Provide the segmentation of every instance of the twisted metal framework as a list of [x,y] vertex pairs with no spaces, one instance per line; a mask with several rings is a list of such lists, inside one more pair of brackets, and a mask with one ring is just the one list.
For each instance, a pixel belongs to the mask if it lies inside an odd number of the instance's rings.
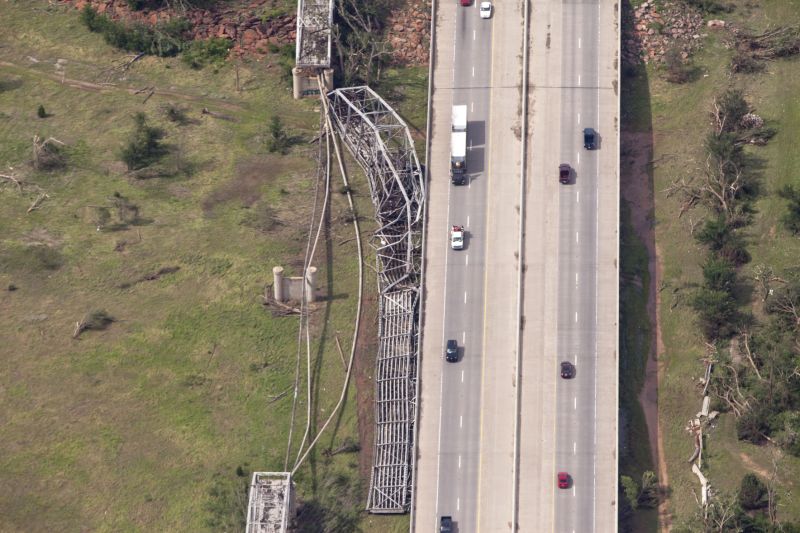
[[333,20],[334,0],[298,0],[298,7],[296,41],[296,67],[325,68],[330,68],[331,60],[331,31]]
[[417,364],[419,355],[419,317],[423,220],[425,191],[424,178],[408,127],[389,105],[368,87],[340,88],[328,94],[333,122],[346,145],[365,172],[368,179],[378,228],[369,242],[375,251],[380,293],[379,308],[379,346],[375,371],[376,390],[374,458],[367,507],[373,513],[407,513],[411,503],[411,476],[415,437]]

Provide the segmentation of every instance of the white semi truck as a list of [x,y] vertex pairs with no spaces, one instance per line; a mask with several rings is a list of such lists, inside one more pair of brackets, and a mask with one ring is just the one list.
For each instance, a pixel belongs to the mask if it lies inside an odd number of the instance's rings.
[[467,105],[454,105],[452,109],[451,150],[451,164],[450,171],[452,183],[458,185],[465,184],[466,178],[467,119]]

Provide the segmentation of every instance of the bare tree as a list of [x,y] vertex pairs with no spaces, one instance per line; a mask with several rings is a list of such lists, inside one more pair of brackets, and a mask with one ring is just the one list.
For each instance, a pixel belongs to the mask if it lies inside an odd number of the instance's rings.
[[340,71],[346,83],[359,82],[367,84],[380,79],[382,70],[388,59],[391,47],[383,35],[384,18],[388,12],[385,2],[379,1],[366,2],[362,0],[336,0],[336,15],[342,23],[333,25],[332,30],[338,56]]

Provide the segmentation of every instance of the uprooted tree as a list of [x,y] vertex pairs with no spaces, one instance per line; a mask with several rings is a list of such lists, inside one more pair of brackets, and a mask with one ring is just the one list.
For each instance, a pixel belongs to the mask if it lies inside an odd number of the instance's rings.
[[58,170],[66,166],[66,157],[63,150],[64,143],[52,137],[44,139],[38,135],[34,135],[32,151],[33,153],[32,164],[35,169],[46,171]]
[[104,330],[111,324],[117,320],[104,310],[92,310],[83,317],[80,321],[76,322],[75,328],[72,335],[72,339],[77,339],[84,331],[91,330]]
[[760,33],[756,33],[749,31],[740,31],[735,34],[735,52],[731,61],[731,71],[735,73],[752,73],[764,70],[766,61],[797,55],[800,51],[800,26],[783,26],[770,29]]

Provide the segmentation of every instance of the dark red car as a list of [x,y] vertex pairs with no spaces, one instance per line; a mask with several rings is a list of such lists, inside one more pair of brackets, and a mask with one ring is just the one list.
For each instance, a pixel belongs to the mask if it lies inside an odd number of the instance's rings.
[[558,484],[558,488],[563,489],[568,489],[570,486],[570,477],[568,473],[564,472],[560,472],[557,474]]
[[569,164],[559,164],[559,182],[562,184],[568,184],[570,180],[571,169]]
[[460,5],[463,6],[470,6],[472,2],[472,0],[460,0]]

